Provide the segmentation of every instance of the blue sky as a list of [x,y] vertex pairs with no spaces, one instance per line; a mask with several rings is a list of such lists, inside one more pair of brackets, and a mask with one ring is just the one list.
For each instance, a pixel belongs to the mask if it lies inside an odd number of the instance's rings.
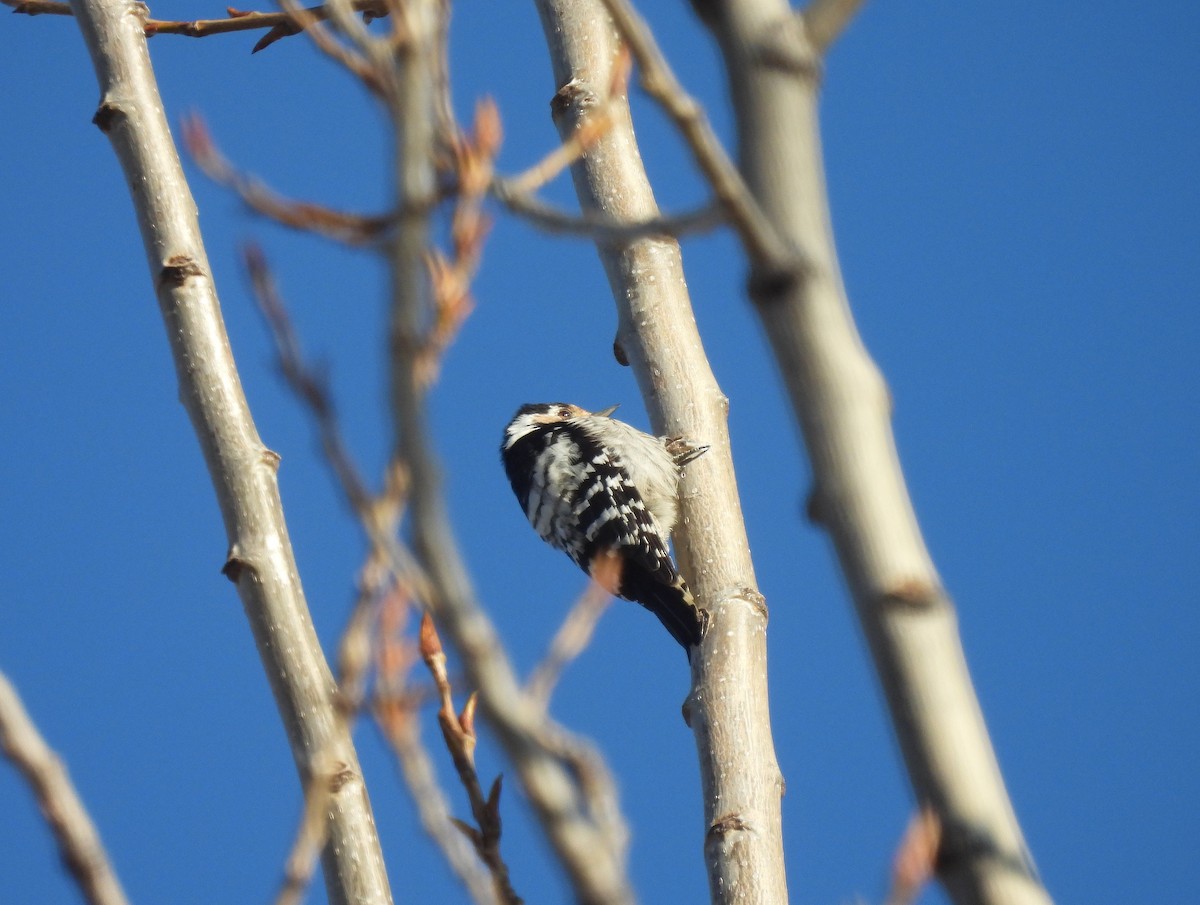
[[[1061,902],[1189,901],[1197,889],[1200,599],[1195,574],[1200,538],[1200,313],[1200,52],[1200,7],[1185,1],[1141,6],[1105,2],[979,9],[871,3],[827,61],[823,140],[841,263],[859,325],[894,392],[897,440],[927,540],[959,611],[966,652],[1015,805],[1049,890]],[[79,786],[134,902],[266,901],[275,889],[300,805],[295,773],[239,602],[220,572],[226,545],[204,466],[182,407],[128,199],[111,148],[90,122],[99,94],[81,42],[69,19],[1,19],[0,242],[0,663]],[[826,539],[800,517],[809,475],[763,341],[741,292],[745,266],[732,239],[722,233],[686,242],[685,265],[708,355],[730,401],[734,453],[758,577],[771,608],[769,647],[776,746],[787,783],[785,836],[793,901],[879,900],[911,801],[866,655]],[[495,454],[502,425],[521,402],[562,398],[596,408],[621,401],[625,418],[646,425],[632,376],[611,361],[614,314],[593,249],[498,215],[476,288],[478,307],[450,355],[433,403],[451,501],[475,583],[522,669],[532,668],[582,576],[533,537],[512,499]],[[314,620],[328,650],[346,617],[364,544],[318,456],[308,422],[282,388],[235,252],[246,237],[263,242],[311,356],[327,363],[350,441],[372,475],[388,450],[382,367],[383,274],[373,258],[263,224],[189,168],[235,354],[264,442],[282,454],[281,489]],[[252,57],[245,35],[197,41],[161,36],[151,45],[169,117],[200,110],[226,154],[286,192],[373,212],[386,201],[385,130],[363,92],[297,38]],[[617,604],[555,698],[555,712],[609,753],[633,828],[632,875],[644,902],[697,902],[705,898],[695,747],[678,714],[687,679],[672,641],[637,607]],[[533,7],[464,0],[454,8],[455,103],[464,115],[484,92],[496,97],[505,123],[504,170],[522,170],[555,142],[547,105],[554,88]],[[373,729],[357,732],[397,901],[457,900]],[[13,903],[73,900],[28,791],[0,765],[0,876]],[[729,135],[719,58],[682,3],[646,9],[681,77]],[[689,208],[703,191],[675,137],[644,99],[634,99],[643,153],[664,207]],[[506,788],[506,847],[516,888],[533,903],[565,898],[513,783]],[[167,1],[152,6],[159,18],[219,15],[221,9]],[[505,769],[486,736],[479,751],[484,776]],[[569,203],[565,181],[548,194]]]

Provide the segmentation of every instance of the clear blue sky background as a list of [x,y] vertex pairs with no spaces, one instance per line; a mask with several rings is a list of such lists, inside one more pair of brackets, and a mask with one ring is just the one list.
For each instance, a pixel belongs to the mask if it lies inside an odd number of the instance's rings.
[[[1200,340],[1200,5],[1179,2],[955,6],[871,3],[829,59],[822,121],[834,220],[846,280],[863,335],[894,390],[898,441],[928,543],[959,608],[966,651],[1015,804],[1048,887],[1060,902],[1192,901],[1200,884],[1198,743]],[[0,16],[0,465],[0,661],[52,745],[65,757],[134,902],[266,902],[274,891],[301,802],[291,760],[236,593],[219,572],[226,546],[206,471],[182,408],[127,195],[110,146],[90,122],[99,93],[72,21]],[[789,788],[783,805],[793,901],[881,900],[892,849],[913,807],[873,676],[826,539],[800,516],[809,478],[772,365],[740,289],[745,267],[733,241],[721,234],[685,244],[687,273],[712,364],[730,400],[734,451],[759,580],[771,606],[770,653],[775,742]],[[592,248],[499,216],[476,288],[478,303],[434,396],[453,507],[476,585],[523,670],[535,663],[582,576],[533,537],[511,497],[495,454],[501,427],[520,402],[563,398],[596,408],[621,401],[626,418],[646,425],[632,375],[611,360],[614,312]],[[388,445],[381,365],[382,272],[371,258],[260,223],[191,170],[237,361],[264,441],[282,454],[281,488],[314,619],[328,648],[342,629],[364,544],[317,455],[307,421],[283,390],[235,253],[252,235],[264,242],[310,353],[328,363],[349,436],[368,470],[377,471]],[[164,35],[151,44],[169,116],[200,109],[229,157],[286,191],[357,209],[380,210],[386,196],[384,129],[363,92],[297,38],[250,57],[251,36],[193,41]],[[705,900],[695,747],[678,714],[688,679],[674,643],[636,606],[616,605],[556,697],[556,712],[607,750],[635,833],[632,873],[646,903]],[[496,96],[507,128],[502,167],[521,170],[556,142],[547,107],[554,88],[533,6],[463,0],[454,11],[454,75],[460,113],[484,92]],[[372,729],[357,733],[398,901],[458,901]],[[27,789],[0,763],[0,900],[17,904],[74,900]],[[647,10],[681,76],[728,135],[719,59],[682,2]],[[563,902],[566,893],[511,784],[505,797],[506,847],[516,887],[532,902]],[[642,99],[635,105],[644,153],[664,206],[690,207],[703,193],[675,137]],[[160,18],[222,15],[221,4],[156,3]],[[479,754],[485,776],[505,768],[486,736]]]

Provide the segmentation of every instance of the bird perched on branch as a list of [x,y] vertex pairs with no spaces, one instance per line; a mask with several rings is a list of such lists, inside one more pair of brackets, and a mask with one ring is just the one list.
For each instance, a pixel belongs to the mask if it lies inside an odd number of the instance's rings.
[[521,406],[505,429],[500,452],[511,487],[531,524],[542,539],[563,552],[612,594],[639,603],[653,613],[688,652],[700,643],[705,619],[671,558],[667,545],[678,515],[678,488],[682,467],[709,449],[682,438],[655,437],[610,417],[616,406],[595,413],[567,403],[538,403]]

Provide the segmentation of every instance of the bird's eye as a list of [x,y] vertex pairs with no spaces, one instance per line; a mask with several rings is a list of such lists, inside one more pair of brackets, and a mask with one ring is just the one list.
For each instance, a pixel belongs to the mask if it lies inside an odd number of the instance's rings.
[[569,419],[572,415],[571,411],[568,407],[564,406],[559,408],[558,413],[559,417],[563,419]]

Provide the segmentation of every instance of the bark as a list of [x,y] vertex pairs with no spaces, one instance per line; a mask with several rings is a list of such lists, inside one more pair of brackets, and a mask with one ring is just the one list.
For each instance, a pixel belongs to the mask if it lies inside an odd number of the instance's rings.
[[737,124],[741,171],[770,222],[796,251],[799,267],[783,268],[758,260],[752,266],[749,291],[767,334],[811,458],[814,478],[809,514],[829,531],[868,641],[917,799],[935,809],[943,828],[938,873],[955,903],[1047,903],[1049,899],[1037,876],[1010,803],[966,665],[952,603],[943,588],[921,534],[900,467],[890,423],[890,396],[881,374],[860,341],[841,279],[829,217],[817,120],[820,51],[838,34],[857,3],[824,0],[810,8],[811,20],[795,15],[783,0],[698,0],[696,8],[719,41],[726,63]]
[[[711,619],[703,646],[692,662],[692,688],[684,708],[695,736],[703,786],[704,852],[713,902],[781,903],[787,898],[781,831],[782,780],[774,751],[768,706],[765,635],[767,612],[756,583],[737,492],[726,421],[727,405],[708,364],[692,313],[677,241],[661,235],[626,241],[599,241],[598,249],[616,301],[618,315],[617,350],[633,368],[656,433],[683,435],[711,445],[710,451],[688,467],[681,493],[681,522],[674,539],[681,569]],[[552,107],[560,133],[567,139],[590,110],[606,102],[620,43],[605,6],[597,0],[537,0],[550,52],[556,89]],[[625,98],[616,105],[613,126],[571,170],[582,209],[633,223],[658,218],[659,212],[638,152]]]
[[330,902],[387,905],[391,898],[368,797],[348,728],[335,705],[335,684],[311,623],[285,523],[276,478],[278,456],[261,443],[251,417],[228,342],[192,199],[165,118],[143,35],[145,6],[128,0],[76,0],[71,5],[94,63],[102,97],[95,121],[111,141],[124,172],[135,207],[151,275],[176,367],[180,396],[195,429],[216,492],[230,546],[223,572],[236,583],[284,723],[302,782],[329,782],[327,840],[322,859]]

